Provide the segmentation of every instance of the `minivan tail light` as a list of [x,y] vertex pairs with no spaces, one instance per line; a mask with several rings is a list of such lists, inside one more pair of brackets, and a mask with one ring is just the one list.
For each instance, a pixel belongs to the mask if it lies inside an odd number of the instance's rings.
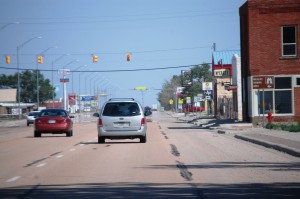
[[98,126],[102,127],[103,126],[102,119],[98,119]]
[[144,126],[145,124],[145,118],[142,118],[141,121],[141,126]]

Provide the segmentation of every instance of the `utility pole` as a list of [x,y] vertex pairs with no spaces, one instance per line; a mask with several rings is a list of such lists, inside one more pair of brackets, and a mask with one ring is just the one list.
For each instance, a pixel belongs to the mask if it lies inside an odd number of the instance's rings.
[[213,51],[216,51],[216,43],[213,43],[213,47],[212,45]]

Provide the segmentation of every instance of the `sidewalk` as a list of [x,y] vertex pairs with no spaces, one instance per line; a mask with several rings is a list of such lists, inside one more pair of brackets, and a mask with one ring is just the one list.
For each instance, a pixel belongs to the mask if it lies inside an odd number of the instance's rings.
[[167,113],[181,121],[185,121],[191,124],[191,128],[198,128],[216,130],[220,134],[233,134],[235,138],[243,140],[257,144],[265,147],[270,148],[292,155],[293,156],[300,157],[300,132],[296,133],[278,130],[272,130],[259,127],[255,127],[255,129],[251,123],[240,123],[233,120],[219,120],[212,118],[202,118],[204,119],[198,118],[196,119],[189,116],[175,114],[173,113]]

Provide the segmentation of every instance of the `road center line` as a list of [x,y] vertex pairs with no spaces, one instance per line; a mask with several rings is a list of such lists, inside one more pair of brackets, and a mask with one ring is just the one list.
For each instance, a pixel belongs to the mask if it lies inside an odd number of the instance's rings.
[[60,155],[56,156],[56,158],[60,158],[64,156],[65,155]]
[[22,177],[20,176],[16,176],[14,177],[9,179],[5,182],[12,182],[17,180]]
[[74,151],[77,150],[73,148],[71,149],[70,150],[70,151]]
[[46,163],[42,163],[36,166],[37,167],[42,167],[46,165]]

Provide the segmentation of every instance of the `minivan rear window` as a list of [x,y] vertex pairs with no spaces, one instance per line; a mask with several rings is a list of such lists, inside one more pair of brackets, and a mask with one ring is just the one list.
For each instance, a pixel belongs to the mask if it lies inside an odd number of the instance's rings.
[[141,115],[140,109],[137,103],[129,102],[113,102],[111,103],[107,103],[105,107],[104,108],[103,112],[103,116],[130,116]]

